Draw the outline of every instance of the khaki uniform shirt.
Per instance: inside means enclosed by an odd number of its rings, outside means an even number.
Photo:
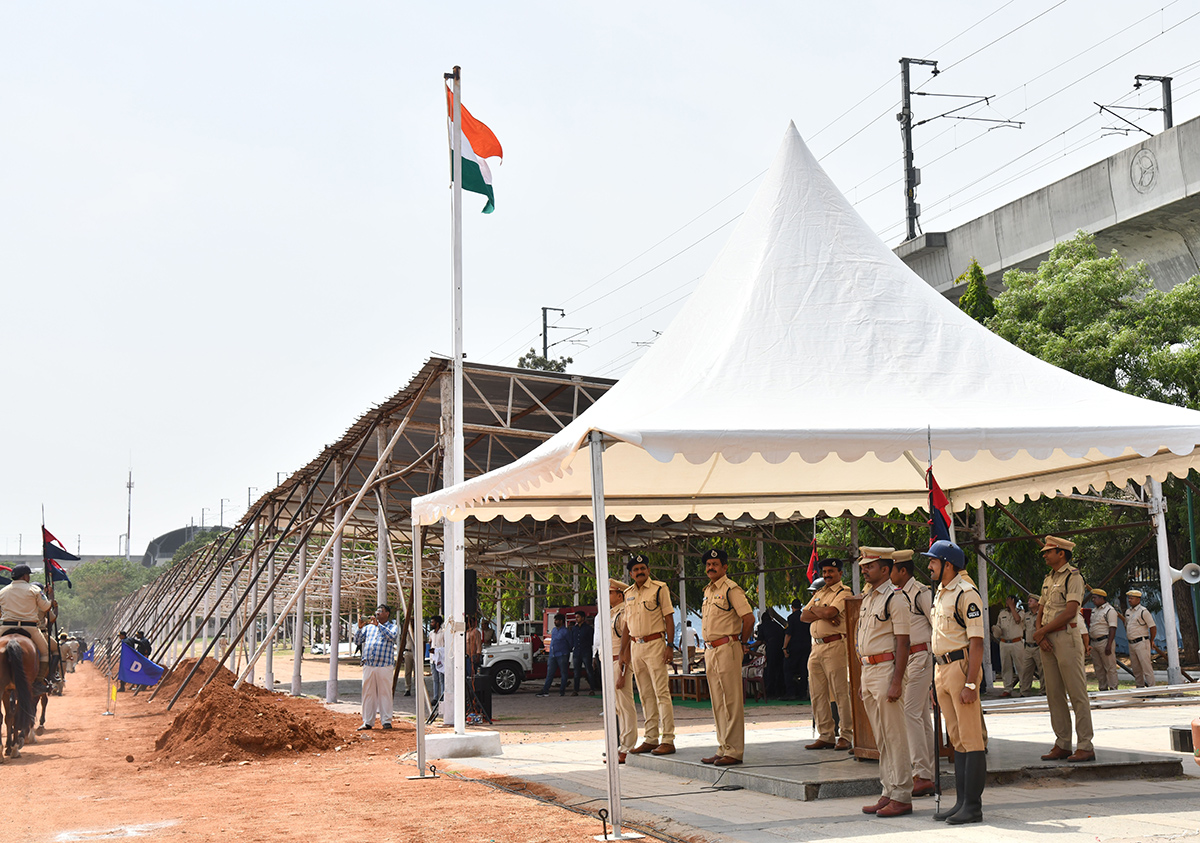
[[[857,650],[860,657],[872,656],[896,651],[895,635],[909,635],[911,610],[905,595],[888,580],[881,585],[873,588],[861,604],[856,633]]]
[[[909,621],[910,633],[910,644],[929,644],[932,636],[931,618],[932,610],[932,592],[929,587],[910,577],[901,590],[905,594],[911,609]]]
[[[610,607],[610,614],[612,629],[612,656],[617,657],[620,655],[623,635],[626,627],[625,616],[625,605],[623,602]],[[599,641],[600,636],[596,634],[596,640]]]
[[[1126,635],[1129,640],[1134,640],[1139,638],[1148,637],[1150,628],[1155,625],[1153,617],[1143,604],[1136,607],[1130,607],[1125,614]]]
[[[1089,637],[1095,639],[1107,639],[1110,629],[1116,629],[1118,622],[1117,610],[1107,602],[1098,607],[1092,609],[1089,627]]]
[[[1077,568],[1065,564],[1059,571],[1053,571],[1045,577],[1039,600],[1041,607],[1042,624],[1045,625],[1054,619],[1072,601],[1082,606],[1084,581]],[[1070,629],[1077,624],[1078,612],[1075,617],[1070,619],[1062,630]]]
[[[9,585],[0,590],[0,618],[5,622],[19,621],[34,622],[41,621],[44,613],[51,608],[51,601],[42,591],[40,585],[22,580],[15,580]]]
[[[702,606],[702,628],[709,642],[726,636],[740,637],[743,626],[743,617],[753,612],[743,589],[726,576],[705,587]]]
[[[960,573],[949,584],[938,589],[933,608],[932,637],[932,648],[935,655],[942,655],[968,647],[970,637],[983,639],[984,627],[981,598],[974,585]],[[956,617],[956,608],[962,623]]]
[[[998,615],[997,623],[992,626],[992,634],[1003,643],[1020,643],[1024,636],[1023,624],[1017,622],[1016,618],[1009,609],[1005,608]]]
[[[1036,613],[1028,609],[1023,614],[1024,638],[1026,645],[1035,645],[1036,642],[1034,637],[1037,623]]]
[[[810,632],[813,638],[823,638],[838,634],[845,634],[846,630],[845,619],[845,601],[852,591],[839,580],[835,583],[824,587],[817,592],[804,609],[811,609],[815,607],[834,607],[838,609],[840,622],[836,626],[832,620],[818,619],[813,621],[810,626]]]
[[[635,583],[627,588],[624,595],[624,601],[626,620],[631,637],[642,638],[667,631],[664,618],[673,614],[673,607],[669,590],[665,583],[648,578],[645,585],[640,587]]]

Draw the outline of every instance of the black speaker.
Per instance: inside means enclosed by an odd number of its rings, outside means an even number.
[[[477,706],[478,712],[484,716],[488,722],[492,722],[492,702],[493,678],[489,671],[478,670],[469,678],[471,691],[469,691],[467,707],[468,711]]]
[[[466,615],[479,616],[477,574],[476,569],[466,568],[464,572],[464,611]],[[439,575],[440,590],[444,601],[446,598],[446,588],[444,572]]]

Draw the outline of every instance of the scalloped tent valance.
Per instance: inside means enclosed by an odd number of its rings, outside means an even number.
[[[413,516],[426,525],[441,518],[578,519],[592,513],[587,454],[579,452],[590,430],[602,431],[607,441],[603,467],[607,513],[619,519],[812,516],[819,512],[913,511],[926,504],[923,472],[931,441],[937,476],[956,508],[1164,476],[1200,466],[1200,412],[1139,399],[1067,373],[1017,349],[968,318],[904,265],[869,228],[817,163],[792,124],[767,175],[729,241],[687,304],[643,359],[608,393],[567,427],[520,461],[413,501]]]

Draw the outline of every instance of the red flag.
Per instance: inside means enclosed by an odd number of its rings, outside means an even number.
[[[815,531],[812,541],[812,547],[809,565],[807,571],[808,580],[810,584],[814,581],[818,573],[817,568],[818,557]]]
[[[950,517],[948,513],[949,501],[934,477],[932,466],[927,469],[927,475],[929,494],[929,506],[930,518],[929,523],[931,530],[930,547],[935,542],[940,540],[951,541],[950,526]]]

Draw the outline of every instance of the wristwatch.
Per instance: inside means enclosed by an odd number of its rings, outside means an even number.
[[[964,687],[973,691],[977,690],[977,683],[965,683]]]

